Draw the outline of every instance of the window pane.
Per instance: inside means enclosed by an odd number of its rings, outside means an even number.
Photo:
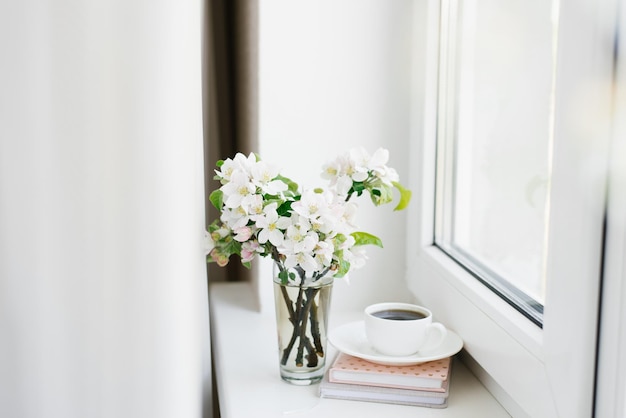
[[[556,36],[556,2],[528,0],[467,0],[448,4],[447,24],[443,24],[442,51],[438,151],[438,180],[436,243],[493,289],[537,322],[541,322],[544,301],[547,217],[549,208],[548,195],[553,124],[553,88]]]

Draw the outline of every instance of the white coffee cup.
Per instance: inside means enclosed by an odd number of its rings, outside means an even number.
[[[382,354],[392,356],[408,356],[421,351],[427,351],[437,348],[444,340],[447,334],[446,328],[440,323],[432,322],[432,312],[424,307],[412,304],[392,302],[388,303],[379,303],[368,306],[364,312],[364,321],[366,336],[369,342],[375,350]]]

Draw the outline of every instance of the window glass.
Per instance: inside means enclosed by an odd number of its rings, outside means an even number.
[[[542,323],[545,289],[551,162],[553,136],[554,94],[558,16],[558,1],[512,0],[503,3],[495,0],[468,0],[451,3],[443,22],[440,87],[438,121],[438,155],[435,241],[439,246],[489,287],[538,324]]]

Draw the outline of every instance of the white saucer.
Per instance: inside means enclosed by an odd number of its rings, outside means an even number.
[[[340,351],[353,356],[378,364],[395,366],[412,365],[440,359],[448,357],[457,353],[461,350],[463,343],[462,339],[455,333],[449,330],[445,339],[437,348],[427,351],[421,351],[409,356],[389,356],[381,354],[371,346],[366,337],[363,320],[343,325],[332,330],[329,335],[329,341]]]

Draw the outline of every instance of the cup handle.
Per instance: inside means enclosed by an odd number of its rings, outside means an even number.
[[[420,349],[420,351],[425,351],[432,350],[436,348],[443,343],[444,340],[447,335],[447,330],[444,325],[440,323],[434,322],[429,325],[427,332],[427,337],[426,342]]]

